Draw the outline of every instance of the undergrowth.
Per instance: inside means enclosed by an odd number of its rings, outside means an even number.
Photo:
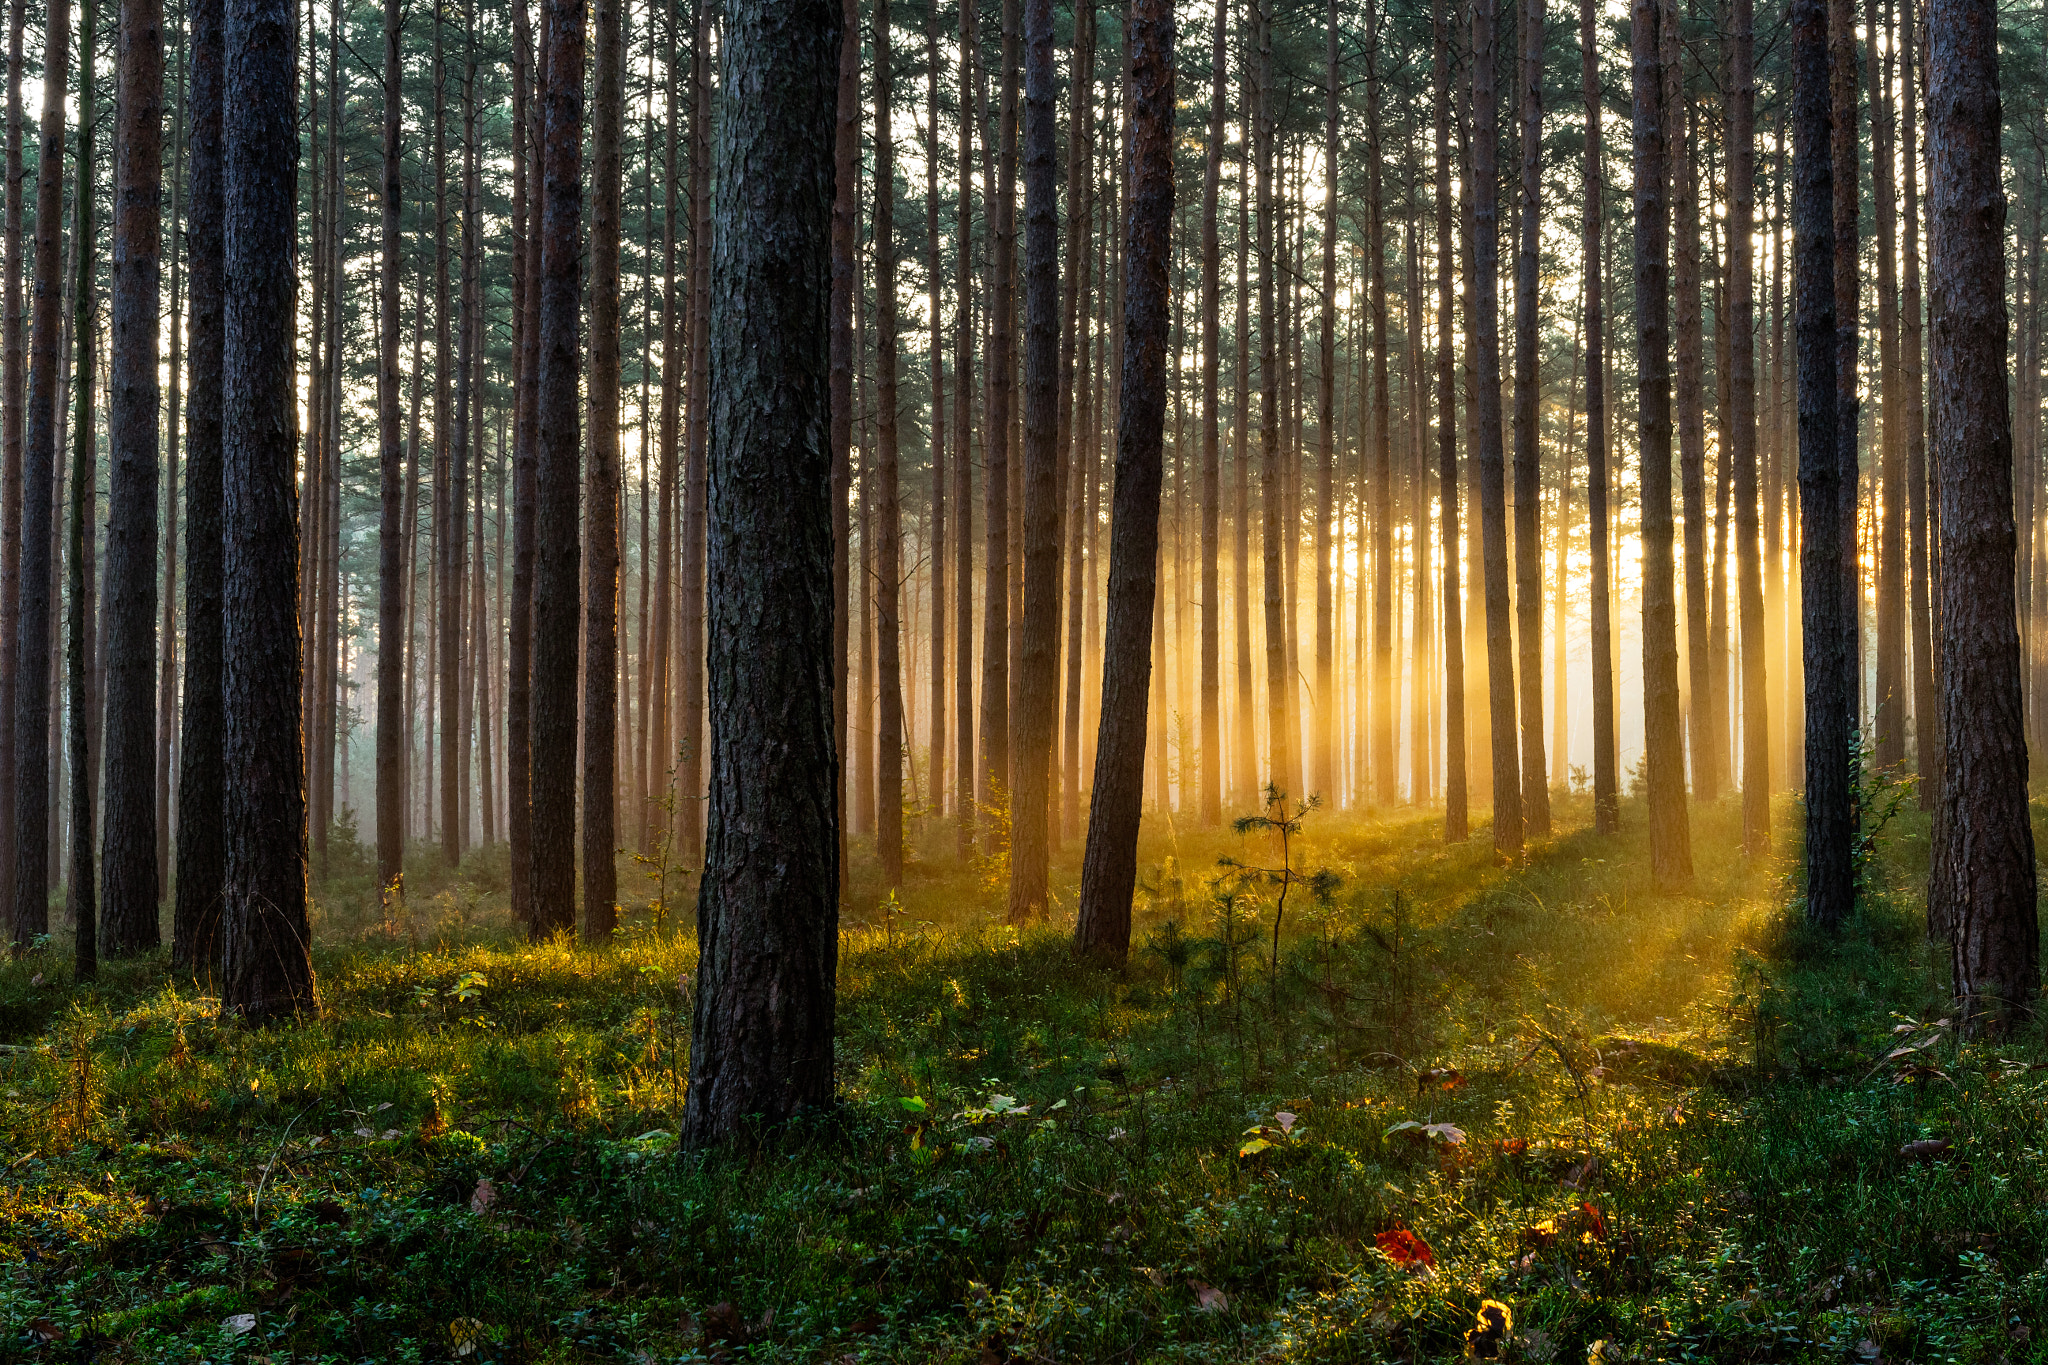
[[[1693,812],[1698,881],[1680,896],[1649,885],[1639,806],[1621,837],[1569,833],[1502,867],[1484,837],[1447,849],[1435,821],[1305,810],[1219,832],[1148,826],[1131,968],[1106,976],[1069,955],[1075,850],[1057,865],[1052,921],[1013,931],[976,868],[926,850],[897,898],[858,863],[840,958],[839,1106],[728,1152],[678,1151],[695,952],[665,885],[640,897],[611,947],[517,943],[505,920],[502,851],[445,874],[419,858],[399,904],[381,905],[354,841],[333,841],[319,903],[321,1018],[258,1032],[216,1023],[212,998],[158,959],[106,964],[95,988],[70,989],[61,943],[0,967],[0,1354],[31,1360],[222,1361],[1339,1361],[2036,1361],[2048,1359],[2048,1052],[2037,1037],[1964,1045],[1946,1024],[1940,965],[1920,940],[1926,820],[1902,809],[1875,851],[1857,919],[1833,939],[1798,926],[1787,804],[1776,858],[1746,864],[1734,802]],[[1585,799],[1559,797],[1562,827],[1589,819]]]

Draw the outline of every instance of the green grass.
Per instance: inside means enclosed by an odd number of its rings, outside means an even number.
[[[1056,865],[1053,920],[1021,932],[1002,926],[989,872],[937,854],[951,836],[933,830],[898,907],[882,906],[871,861],[858,860],[840,961],[839,1108],[733,1151],[684,1155],[673,1140],[687,1065],[691,938],[655,927],[645,867],[622,863],[629,925],[611,948],[526,947],[507,932],[501,853],[444,876],[421,851],[404,913],[384,922],[359,850],[340,840],[316,912],[322,1019],[258,1032],[215,1024],[211,998],[156,959],[109,965],[96,988],[71,990],[59,946],[0,966],[0,1358],[156,1361],[640,1361],[1367,1360],[2040,1361],[2048,1353],[2048,1051],[2037,1036],[1962,1046],[1942,1027],[1942,971],[1919,932],[1927,825],[1909,811],[1888,829],[1859,918],[1833,941],[1796,926],[1793,858],[1744,862],[1734,802],[1694,812],[1696,884],[1674,897],[1649,886],[1640,809],[1611,841],[1578,831],[1588,809],[1560,800],[1561,836],[1505,868],[1482,839],[1447,850],[1431,820],[1309,814],[1293,866],[1339,874],[1329,897],[1291,896],[1277,977],[1270,969],[1271,887],[1227,901],[1222,856],[1270,864],[1271,838],[1148,826],[1132,965],[1119,977],[1077,965],[1069,953],[1076,850]],[[1512,1313],[1507,1331],[1476,1331],[1489,1299]],[[1927,1159],[1900,1150],[1928,1138],[1952,1144]]]

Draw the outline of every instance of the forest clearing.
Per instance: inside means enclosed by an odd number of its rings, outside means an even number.
[[[1480,842],[1446,849],[1428,818],[1309,814],[1290,855],[1296,872],[1336,874],[1323,897],[1298,893],[1271,973],[1272,891],[1214,860],[1276,867],[1274,835],[1148,830],[1132,966],[1119,977],[1074,962],[1060,921],[1016,932],[973,868],[915,864],[898,913],[846,925],[840,981],[840,1107],[769,1139],[705,1157],[678,1151],[693,946],[638,905],[611,947],[523,946],[508,920],[500,867],[465,868],[381,923],[364,858],[316,900],[325,1014],[291,1030],[243,1032],[156,962],[107,972],[97,998],[71,1004],[41,953],[3,968],[10,1162],[0,1238],[29,1258],[0,1290],[21,1358],[125,1360],[1261,1360],[2037,1360],[2048,1301],[2042,1040],[1959,1045],[1916,908],[1927,822],[1908,810],[1884,830],[1860,918],[1829,942],[1785,916],[1790,865],[1738,859],[1739,810],[1700,811],[1701,879],[1684,895],[1658,895],[1642,870],[1642,820],[1612,842],[1577,829],[1503,869]],[[1560,823],[1582,824],[1588,799],[1560,797]],[[1071,861],[1053,882],[1071,904]]]

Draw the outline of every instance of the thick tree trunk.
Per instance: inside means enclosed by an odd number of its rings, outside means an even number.
[[[1930,920],[1950,925],[1954,990],[1972,1027],[1994,1031],[2014,1027],[2030,1015],[2040,980],[2035,852],[2026,799],[2028,771],[2015,614],[2010,429],[2007,407],[2007,315],[2002,291],[2005,203],[2000,176],[2001,117],[1996,6],[1984,0],[1934,0],[1928,15],[1928,135],[1933,312],[1932,369],[1940,528],[1941,707],[1946,744],[1929,883]]]
[[[1075,941],[1078,954],[1118,966],[1127,959],[1141,811],[1152,627],[1156,580],[1169,312],[1168,258],[1174,203],[1172,147],[1174,116],[1172,0],[1133,0],[1127,31],[1130,130],[1127,151],[1130,201],[1126,220],[1124,326],[1101,719]]]
[[[48,931],[53,775],[49,741],[52,711],[52,630],[54,622],[58,373],[63,294],[63,186],[61,173],[38,175],[32,326],[22,471],[19,613],[15,648],[16,704],[13,717],[16,768],[13,943],[24,946]],[[218,39],[202,47],[201,30],[218,11],[217,0],[195,0],[195,191],[193,212],[195,275],[195,372],[198,365],[198,317],[202,307],[198,275],[201,225],[210,207],[199,194],[201,148],[208,136],[203,120],[206,81],[218,81]],[[64,158],[65,81],[45,80],[38,166],[60,168]],[[46,12],[45,69],[63,70],[71,37],[69,0],[51,0]],[[206,601],[194,565],[187,600]],[[192,696],[188,689],[187,726],[192,723]],[[217,729],[210,739],[219,754]],[[217,860],[212,885],[218,887]],[[186,762],[196,756],[188,745]]]
[[[1604,287],[1601,255],[1603,219],[1602,93],[1594,0],[1579,0],[1579,24],[1586,141],[1582,176],[1583,212],[1581,300],[1584,312],[1589,526],[1589,665],[1592,693],[1594,830],[1609,835],[1619,830],[1615,676],[1611,663],[1615,652],[1612,601],[1609,458],[1608,454]]]
[[[582,849],[583,935],[588,942],[609,937],[617,917],[615,847],[620,537],[619,514],[620,288],[624,39],[619,0],[595,0],[596,43],[592,119],[592,172],[590,304],[589,441],[584,491],[588,536],[584,547]]]
[[[223,1013],[258,1021],[316,1011],[307,914],[304,754],[295,711],[302,677],[295,580],[289,571],[300,551],[291,490],[294,459],[293,262],[297,168],[291,71],[294,17],[290,0],[229,0],[225,14],[223,427],[226,891],[222,917]]]
[[[980,722],[981,768],[977,778],[977,796],[984,806],[1010,806],[1011,759],[1009,729],[1011,642],[1010,490],[1013,479],[1009,459],[1015,360],[1013,350],[1017,135],[1017,24],[1019,0],[1002,0],[1001,91],[996,132],[996,175],[989,177],[993,193],[988,211],[992,265],[984,435],[985,457],[984,511],[985,517],[984,609]]]
[[[1732,0],[1727,107],[1729,276],[1727,292],[1731,405],[1727,420],[1734,489],[1738,604],[1741,639],[1743,846],[1750,858],[1761,858],[1769,850],[1771,769],[1762,550],[1759,540],[1759,498],[1754,341],[1754,121],[1755,93],[1752,0]]]
[[[1635,283],[1638,341],[1638,425],[1640,430],[1644,709],[1652,876],[1662,886],[1682,885],[1692,876],[1679,689],[1671,508],[1671,421],[1668,283],[1669,278],[1666,131],[1676,112],[1663,107],[1658,0],[1632,0]]]
[[[109,413],[109,513],[107,529],[105,601],[107,632],[104,840],[101,856],[105,900],[104,949],[111,957],[149,951],[160,943],[155,810],[155,735],[160,278],[162,185],[163,52],[161,0],[121,0],[115,160]]]
[[[1050,807],[1050,766],[1058,699],[1061,517],[1057,444],[1059,293],[1052,0],[1024,0],[1025,100],[1023,137],[1025,198],[1022,524],[1023,528],[1022,667],[1018,680],[1018,714],[1014,715],[1011,874],[1007,914],[1013,924],[1044,914],[1048,898],[1048,818]]]
[[[1437,279],[1437,353],[1436,357],[1438,492],[1442,531],[1445,770],[1445,837],[1448,842],[1462,842],[1470,836],[1466,760],[1463,605],[1459,574],[1460,544],[1453,300],[1456,263],[1453,248],[1450,133],[1451,105],[1450,25],[1445,13],[1445,0],[1436,0],[1432,7]]]
[[[1851,852],[1854,835],[1851,734],[1854,716],[1848,624],[1842,619],[1850,600],[1844,581],[1843,468],[1839,458],[1835,310],[1834,169],[1830,153],[1828,0],[1798,0],[1791,12],[1793,102],[1800,524],[1804,677],[1806,913],[1810,923],[1837,927],[1852,911],[1855,896]]]
[[[1848,653],[1846,687],[1851,731],[1847,753],[1852,793],[1860,767],[1863,713],[1862,568],[1859,554],[1860,394],[1858,386],[1860,230],[1858,107],[1860,87],[1854,0],[1829,0],[1828,17],[1833,243],[1836,423],[1841,570],[1839,580]],[[1852,835],[1861,815],[1852,805],[1849,818]]]
[[[1515,651],[1512,635],[1502,438],[1498,305],[1499,251],[1495,26],[1492,9],[1482,4],[1473,8],[1472,118],[1473,240],[1472,256],[1473,306],[1468,322],[1475,359],[1477,448],[1475,452],[1481,523],[1493,786],[1494,846],[1501,854],[1517,854],[1523,846],[1524,818],[1517,740]]]
[[[831,455],[828,326],[832,289],[833,122],[841,17],[833,0],[734,0],[726,9],[721,81],[729,96],[717,135],[715,177],[720,189],[711,255],[709,663],[712,732],[709,839],[698,912],[699,970],[684,1137],[694,1146],[729,1140],[832,1100],[838,886],[833,725]]]
[[[581,556],[577,518],[582,446],[578,407],[580,366],[582,163],[586,14],[585,0],[546,0],[547,75],[543,89],[543,182],[537,382],[536,541],[532,676],[532,933],[543,938],[575,928],[576,767],[578,719],[577,654]]]
[[[1550,833],[1549,776],[1544,736],[1542,607],[1541,468],[1538,415],[1541,384],[1537,332],[1540,189],[1543,0],[1524,0],[1522,5],[1519,110],[1521,125],[1521,196],[1515,277],[1514,450],[1515,529],[1514,533],[1516,637],[1521,728],[1522,825],[1529,838],[1544,838]]]
[[[853,593],[866,591],[851,576],[851,455],[855,365],[854,301],[858,290],[858,191],[860,176],[860,92],[861,46],[858,0],[843,0],[841,11],[841,49],[838,56],[834,134],[835,194],[831,218],[832,292],[830,303],[830,384],[835,612],[833,616],[835,752],[843,758],[849,753],[849,716],[853,697],[849,626],[853,616]],[[837,798],[840,831],[839,862],[842,878],[848,865],[846,835],[854,824],[844,763]],[[961,6],[964,25],[973,6]]]

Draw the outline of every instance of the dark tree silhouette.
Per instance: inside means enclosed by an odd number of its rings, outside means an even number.
[[[377,394],[379,469],[379,592],[375,783],[378,887],[388,888],[402,872],[405,831],[404,693],[405,595],[403,445],[399,412],[400,281],[403,196],[402,123],[403,119],[402,0],[383,0],[383,83]],[[526,9],[522,0],[515,11],[514,208],[514,365],[523,349],[523,268],[525,263],[523,126],[525,98]],[[523,794],[525,748],[515,744],[509,774],[515,794]],[[524,740],[524,713],[510,716],[511,733]],[[513,637],[520,639],[519,598],[515,589]],[[522,651],[512,660],[513,678],[519,678],[525,662]],[[523,819],[524,800],[514,801],[514,822]],[[515,857],[514,875],[523,882],[523,862]],[[515,915],[523,908],[515,892]],[[523,853],[523,838],[513,844]]]
[[[617,918],[615,848],[620,537],[619,511],[620,283],[624,40],[620,0],[596,0],[592,154],[589,391],[590,436],[584,503],[586,520],[583,685],[582,860],[583,929],[586,940],[599,941],[611,935]]]
[[[835,0],[729,0],[721,52],[725,111],[716,131],[714,224],[710,260],[709,656],[711,755],[709,839],[698,909],[699,968],[684,1137],[696,1146],[721,1141],[831,1101],[839,872],[833,708],[833,597],[828,316],[832,293],[833,127],[842,18]]]
[[[1931,258],[1934,464],[1938,471],[1942,721],[1946,744],[1928,890],[1930,919],[1950,925],[1954,989],[1973,1028],[2009,1029],[2031,1014],[2040,974],[2035,849],[2026,802],[2028,777],[2014,583],[2016,541],[2012,515],[2012,433],[2008,414],[2007,315],[2003,290],[2005,201],[2000,171],[2001,125],[1997,6],[1989,0],[1931,0],[1927,30],[1929,204]]]
[[[1579,0],[1583,100],[1587,127],[1582,181],[1584,198],[1582,254],[1588,475],[1589,561],[1589,663],[1592,689],[1594,818],[1596,833],[1615,833],[1619,828],[1615,678],[1611,663],[1615,650],[1612,615],[1609,459],[1606,439],[1607,417],[1604,286],[1601,251],[1603,226],[1602,99],[1594,0]]]
[[[1451,94],[1450,36],[1444,0],[1435,0],[1432,11],[1435,162],[1438,351],[1436,361],[1438,425],[1438,489],[1442,521],[1443,563],[1445,790],[1445,835],[1447,842],[1461,842],[1470,836],[1466,755],[1463,608],[1458,568],[1460,552],[1453,301],[1455,272],[1450,144]]]
[[[1767,684],[1762,548],[1760,543],[1756,405],[1753,236],[1754,224],[1754,49],[1752,0],[1732,0],[1727,105],[1728,227],[1729,278],[1727,287],[1731,409],[1728,420],[1736,513],[1736,544],[1741,650],[1743,829],[1745,851],[1753,858],[1764,856],[1770,844],[1769,694]]]
[[[1548,836],[1551,822],[1548,769],[1544,735],[1541,530],[1542,474],[1538,424],[1539,359],[1537,341],[1538,275],[1541,199],[1543,0],[1522,0],[1520,30],[1520,200],[1515,280],[1514,433],[1513,473],[1515,504],[1514,562],[1518,689],[1521,718],[1521,787],[1524,831],[1534,839]]]
[[[225,893],[222,921],[222,1012],[258,1021],[316,1011],[306,904],[306,825],[303,742],[299,727],[301,660],[295,566],[299,551],[294,494],[294,316],[297,149],[293,100],[294,8],[289,0],[228,0],[225,10],[223,111],[225,263],[223,356]]]
[[[1173,212],[1174,38],[1171,0],[1132,0],[1127,31],[1129,114],[1123,346],[1100,726],[1075,938],[1077,952],[1096,961],[1120,966],[1128,955],[1142,797],[1156,584],[1169,322],[1168,261]]]

